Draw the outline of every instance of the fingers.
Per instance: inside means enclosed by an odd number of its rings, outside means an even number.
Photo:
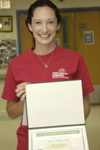
[[[23,101],[25,100],[26,94],[25,92],[21,97],[20,100]]]
[[[20,83],[22,84],[18,84],[15,91],[18,98],[19,96],[20,98],[20,100],[24,100],[26,95],[25,90],[26,92],[26,83]]]
[[[16,92],[17,97],[21,97],[25,92],[25,89],[22,90],[18,91],[20,92]]]
[[[20,83],[22,84],[18,84],[16,89],[15,92],[17,93],[21,91],[21,90],[25,90],[26,86],[26,83]]]

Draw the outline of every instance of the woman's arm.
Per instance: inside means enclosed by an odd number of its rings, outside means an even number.
[[[85,116],[85,120],[87,118],[90,112],[90,103],[89,94],[85,96],[84,97],[84,106]]]
[[[25,102],[20,100],[19,102],[9,101],[7,101],[7,104],[6,109],[9,117],[13,119],[15,119],[23,114],[24,103]]]
[[[24,104],[26,93],[25,94],[26,83],[22,83],[18,85],[15,91],[18,98],[19,96],[20,100],[18,102],[12,101],[7,101],[7,104],[6,109],[9,117],[13,119],[14,119],[22,115],[23,113]]]

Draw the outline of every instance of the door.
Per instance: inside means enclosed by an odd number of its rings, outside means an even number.
[[[81,53],[82,53],[86,61],[91,77],[92,81],[94,85],[99,84],[100,84],[100,11],[84,11],[80,12],[75,12],[75,25],[76,41],[76,50]],[[84,31],[81,31],[79,27],[80,23],[85,23],[87,27],[87,29],[85,31],[93,31],[94,33],[94,43],[92,44],[85,44],[84,41]]]
[[[29,32],[25,23],[25,20],[27,16],[27,14],[20,14],[19,16],[20,30],[20,37],[21,49],[21,53],[25,52],[26,51],[32,47],[33,47],[33,38],[30,32]]]
[[[59,45],[62,47],[72,50],[74,50],[74,30],[73,17],[73,13],[71,12],[61,12],[60,14],[62,18],[62,22],[63,20],[61,27],[61,32],[55,36],[57,37],[55,38],[58,38],[60,42]]]

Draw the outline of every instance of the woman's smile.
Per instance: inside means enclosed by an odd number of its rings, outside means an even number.
[[[45,38],[49,37],[51,35],[49,34],[39,34],[40,37]]]

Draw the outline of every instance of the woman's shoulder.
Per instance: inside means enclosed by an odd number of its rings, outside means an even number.
[[[71,49],[64,48],[60,46],[58,46],[58,51],[61,52],[59,53],[68,57],[75,57],[73,58],[77,57],[78,58],[83,57],[83,55],[81,53],[74,50],[69,50]]]
[[[28,50],[24,52],[25,53],[20,54],[12,59],[11,59],[10,63],[18,63],[20,61],[28,59],[30,55],[31,49]]]

